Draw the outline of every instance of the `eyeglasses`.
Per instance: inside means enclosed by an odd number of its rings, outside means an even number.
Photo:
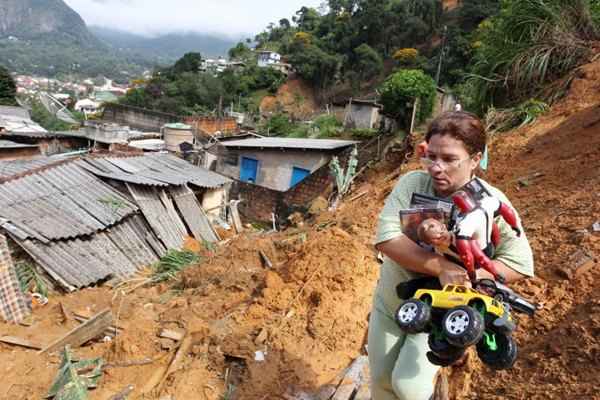
[[[467,158],[460,160],[442,161],[444,160],[432,160],[431,158],[425,157],[420,158],[420,162],[423,168],[427,169],[432,168],[435,164],[442,170],[448,170],[455,169],[459,168],[461,164],[465,161],[469,160],[473,157],[469,155]]]

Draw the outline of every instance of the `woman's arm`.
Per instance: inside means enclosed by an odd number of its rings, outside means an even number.
[[[421,273],[439,278],[441,286],[448,284],[469,284],[469,279],[466,270],[460,266],[446,259],[441,255],[424,250],[405,235],[402,235],[395,238],[377,244],[376,248],[395,262],[412,272]]]
[[[506,283],[512,283],[527,277],[525,275],[520,273],[509,267],[501,261],[492,260],[493,265],[499,273],[505,277]],[[494,279],[494,276],[485,269],[481,268],[476,270],[477,279]]]

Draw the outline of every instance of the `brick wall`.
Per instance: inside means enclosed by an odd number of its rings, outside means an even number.
[[[239,133],[239,130],[236,118],[230,117],[217,118],[211,117],[203,117],[193,116],[191,117],[186,117],[183,121],[187,124],[193,126],[196,130],[202,134],[212,135],[219,131],[224,135]]]
[[[333,187],[333,179],[330,175],[329,170],[329,166],[325,165],[298,184],[286,192],[282,192],[242,182],[236,181],[232,190],[232,198],[237,198],[245,200],[238,207],[241,214],[246,220],[265,221],[271,221],[272,217],[271,214],[275,212],[278,220],[285,220],[290,213],[297,209],[307,208],[314,199],[319,196],[327,198],[332,191]]]

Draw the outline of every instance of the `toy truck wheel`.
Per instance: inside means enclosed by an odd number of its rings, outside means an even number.
[[[435,365],[444,367],[449,366],[455,363],[461,359],[465,352],[463,348],[460,353],[453,355],[439,355],[430,350],[425,354],[430,362]]]
[[[495,333],[495,339],[496,349],[492,350],[485,340],[481,340],[477,345],[477,352],[480,359],[491,368],[497,370],[507,369],[512,367],[517,359],[518,351],[518,347],[512,336],[501,333]]]
[[[429,305],[420,300],[414,299],[410,299],[401,304],[401,305],[396,312],[395,317],[398,326],[405,332],[413,334],[423,332],[426,328],[431,319],[431,309]]]
[[[437,338],[435,334],[430,333],[428,337],[428,343],[430,350],[438,355],[446,358],[464,354],[464,348],[458,347],[451,344],[445,339]]]
[[[449,343],[458,347],[466,347],[476,343],[482,338],[485,327],[483,318],[479,312],[469,306],[459,306],[449,309],[442,321],[442,329]]]

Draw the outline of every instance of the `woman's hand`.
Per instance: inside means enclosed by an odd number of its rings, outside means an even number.
[[[464,285],[470,287],[471,287],[471,283],[468,276],[466,269],[463,268],[455,264],[448,264],[450,265],[445,265],[438,276],[438,278],[442,287],[448,284]]]

